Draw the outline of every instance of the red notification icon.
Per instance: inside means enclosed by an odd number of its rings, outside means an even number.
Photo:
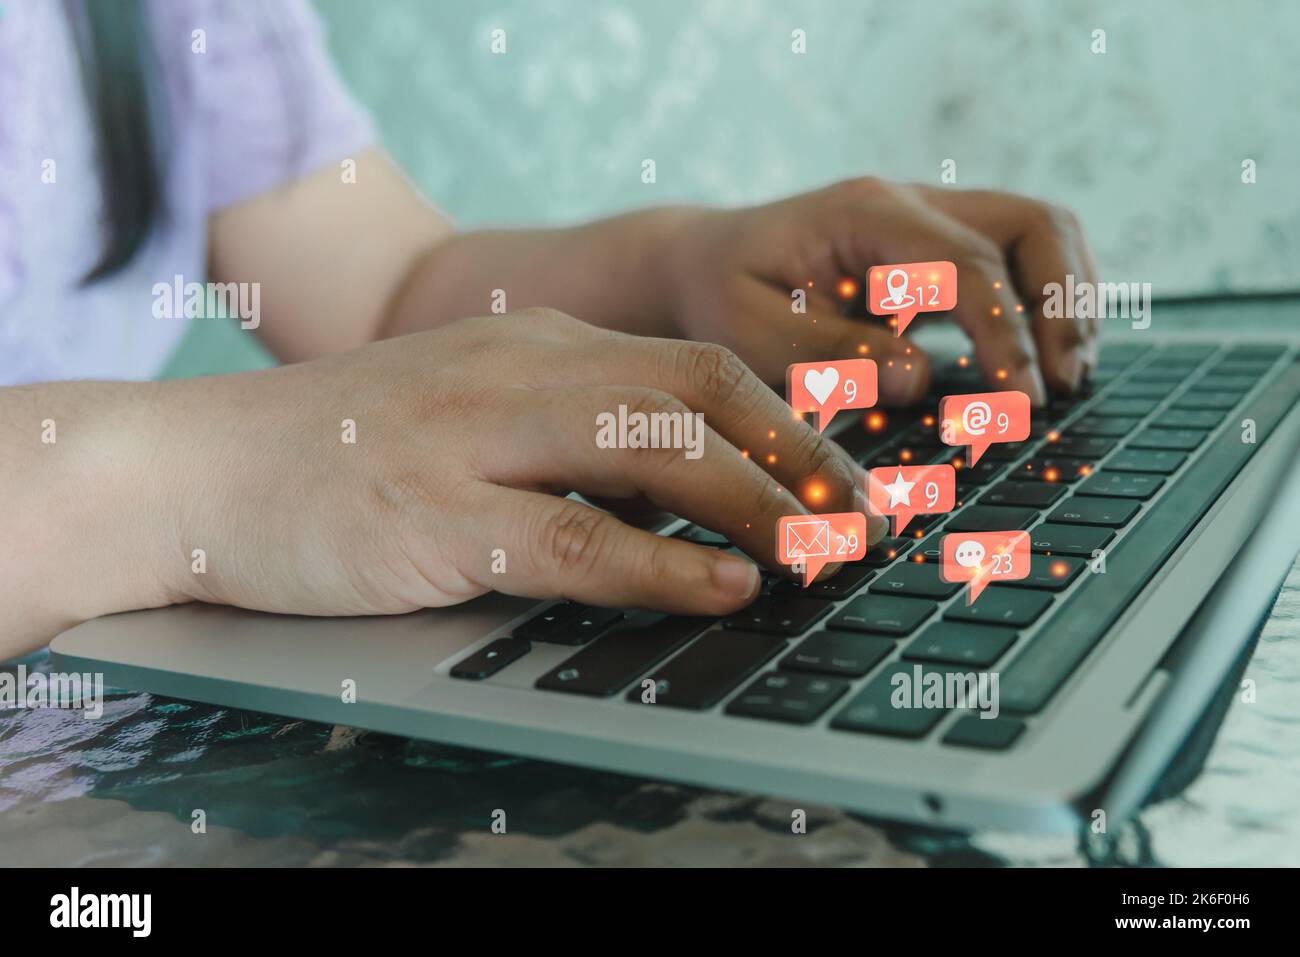
[[[946,582],[961,583],[970,582],[970,588],[967,594],[967,604],[973,604],[988,585],[1006,581],[1020,580],[1029,577],[1031,557],[1031,538],[1027,531],[1007,532],[957,533],[944,535],[942,542],[941,578]]]
[[[1031,408],[1028,395],[1017,390],[946,396],[940,404],[940,441],[949,446],[969,446],[968,467],[976,464],[991,444],[1023,441],[1029,437]]]
[[[892,315],[895,336],[900,336],[918,313],[948,311],[957,305],[957,277],[955,264],[947,260],[875,266],[868,273],[868,308],[873,315]]]
[[[877,514],[891,516],[893,520],[892,536],[899,536],[914,516],[921,514],[945,513],[953,509],[955,501],[956,471],[952,465],[944,463],[935,465],[889,466],[870,469],[867,496],[870,509]]]

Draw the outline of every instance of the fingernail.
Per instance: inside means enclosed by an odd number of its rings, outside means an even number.
[[[1062,377],[1070,387],[1071,391],[1077,389],[1082,378],[1083,370],[1083,358],[1079,350],[1075,349],[1067,353],[1061,360],[1060,371]]]
[[[854,488],[853,503],[854,510],[869,515],[868,502],[865,492],[866,483],[868,478],[864,472],[860,478],[854,476],[857,480]]]
[[[1046,389],[1041,374],[1036,366],[1031,364],[1022,367],[1012,372],[1007,380],[1009,388],[1025,392],[1029,397],[1033,406],[1040,406],[1046,403]]]
[[[750,598],[756,594],[760,583],[760,577],[758,567],[750,561],[724,553],[720,553],[715,556],[712,571],[713,583],[718,590],[730,596],[741,598]]]

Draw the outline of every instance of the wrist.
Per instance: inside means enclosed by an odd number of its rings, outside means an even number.
[[[160,606],[184,600],[182,572],[187,568],[175,537],[177,507],[180,497],[169,453],[186,433],[166,428],[163,417],[168,383],[75,383],[76,400],[56,418],[62,455],[53,451],[38,470],[35,484],[50,507],[46,510],[53,542],[41,551],[49,567],[46,581],[56,583],[51,611],[57,630],[94,617],[121,611]]]

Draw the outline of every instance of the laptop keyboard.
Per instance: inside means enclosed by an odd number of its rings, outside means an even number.
[[[957,505],[949,514],[916,516],[902,537],[886,539],[834,577],[809,587],[766,573],[759,598],[741,612],[722,620],[604,609],[567,602],[553,604],[453,666],[453,677],[482,681],[528,655],[534,642],[581,646],[535,682],[541,691],[609,698],[622,694],[626,707],[645,707],[645,687],[654,689],[654,706],[803,725],[825,719],[826,732],[919,740],[935,735],[946,746],[997,751],[1011,749],[1299,398],[1300,366],[1283,345],[1251,344],[1226,347],[1188,344],[1159,347],[1120,346],[1104,354],[1094,379],[1078,396],[1055,399],[1034,414],[1028,441],[991,446],[975,468],[962,467],[962,456],[937,441],[933,413],[943,395],[982,390],[974,370],[954,370],[913,410],[889,413],[889,433],[852,429],[838,441],[864,467],[951,461],[957,468]],[[976,603],[967,606],[960,586],[940,578],[941,538],[951,532],[1029,530],[1033,557],[1028,578],[989,586]],[[1001,715],[993,720],[936,707],[892,707],[893,675],[998,671]],[[723,536],[692,524],[674,534],[702,546],[730,548]],[[1255,444],[1242,439],[1244,417],[1255,420]],[[1092,574],[1089,563],[1104,553],[1105,574]]]

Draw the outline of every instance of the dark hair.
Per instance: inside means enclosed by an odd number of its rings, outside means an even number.
[[[86,285],[118,272],[129,263],[144,244],[163,211],[162,170],[157,151],[159,130],[149,91],[148,37],[139,0],[64,0],[76,39],[83,84],[99,141],[101,185],[107,216],[106,242],[100,260],[82,280]]]

